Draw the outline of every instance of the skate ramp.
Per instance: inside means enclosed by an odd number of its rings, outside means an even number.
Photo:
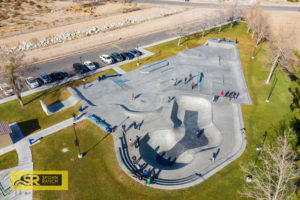
[[[219,130],[214,125],[212,119],[212,110],[210,102],[202,98],[184,96],[176,99],[173,104],[170,119],[173,123],[173,128],[162,130],[157,130],[147,133],[141,140],[141,144],[139,149],[141,157],[148,163],[153,166],[160,169],[167,169],[172,170],[180,168],[192,163],[195,154],[199,152],[214,148],[221,144],[222,140],[222,136]],[[196,130],[200,130],[200,134],[196,135]]]

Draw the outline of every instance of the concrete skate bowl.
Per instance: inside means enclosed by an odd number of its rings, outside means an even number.
[[[191,164],[196,165],[193,161],[195,157],[200,152],[210,149],[216,148],[222,143],[222,136],[219,130],[214,125],[212,119],[212,108],[210,102],[202,98],[185,96],[183,97],[179,97],[174,101],[170,117],[170,120],[174,123],[172,128],[163,130],[157,130],[147,133],[141,140],[141,144],[139,150],[140,155],[143,160],[150,165],[158,169],[167,170],[173,170],[181,168]],[[200,130],[200,134],[196,135],[196,130]]]

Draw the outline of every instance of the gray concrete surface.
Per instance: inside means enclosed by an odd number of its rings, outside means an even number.
[[[120,77],[109,78],[103,81],[91,83],[85,87],[77,88],[79,96],[82,98],[88,114],[94,115],[104,120],[114,129],[115,148],[118,160],[123,170],[127,172],[132,172],[137,170],[132,160],[132,156],[136,156],[141,169],[155,170],[157,179],[149,186],[164,189],[175,189],[187,187],[197,184],[204,180],[238,157],[244,150],[246,143],[240,130],[244,126],[239,104],[252,104],[243,75],[236,44],[227,42],[208,41],[206,45],[182,52],[177,55],[167,59],[169,64],[157,67],[153,64],[125,74]],[[217,102],[212,101],[213,97],[220,94],[222,90],[239,92],[239,98],[231,100],[225,97],[220,97]],[[129,139],[134,141],[136,136],[140,137],[140,146],[136,148],[129,145]],[[184,78],[189,76],[192,72],[192,79],[185,84]],[[201,82],[192,90],[191,82],[197,83],[200,78]],[[140,124],[140,130],[134,129],[133,122]],[[126,133],[122,134],[121,125],[126,124]],[[213,151],[217,156],[215,162],[211,160]],[[195,135],[196,130],[200,131],[200,136]],[[219,55],[222,59],[219,65]]]

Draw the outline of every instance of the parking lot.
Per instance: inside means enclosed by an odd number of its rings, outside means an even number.
[[[54,82],[58,80],[53,72],[62,72],[68,75],[64,77],[71,77],[77,74],[80,74],[80,72],[74,70],[74,63],[81,65],[88,71],[93,71],[111,64],[105,62],[98,57],[103,54],[110,55],[115,52],[121,53],[119,52],[127,52],[121,48],[115,45],[102,49],[98,53],[96,49],[92,54],[89,52],[83,53],[79,55],[75,55],[68,57],[48,62],[27,67],[19,71],[22,77],[22,92],[32,89],[29,85],[26,80],[28,77],[39,78],[38,82],[44,84],[48,84],[43,79],[40,74],[44,72],[49,75],[51,75],[50,78],[52,79],[51,82]],[[91,61],[95,68],[91,68],[83,64],[87,61]],[[121,64],[127,59],[123,56],[120,56],[124,58],[124,61],[118,61],[114,58],[112,64],[120,63]],[[0,92],[0,98],[8,97],[2,92]],[[63,65],[59,64],[63,61]],[[133,57],[137,57],[134,54]],[[40,83],[38,87],[42,85]]]

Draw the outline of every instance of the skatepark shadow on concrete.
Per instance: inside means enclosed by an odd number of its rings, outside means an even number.
[[[73,88],[76,93],[80,99],[84,100],[88,105],[93,106],[97,106],[93,103],[82,94],[77,88]]]
[[[60,110],[64,107],[64,104],[60,101],[59,100],[57,101],[52,104],[48,106],[48,110],[53,113],[54,113]]]
[[[211,103],[204,99],[196,97],[183,96],[174,100],[170,116],[173,125],[170,129],[160,130],[155,130],[146,134],[141,140],[139,150],[141,158],[154,167],[161,169],[165,169],[172,170],[180,168],[192,162],[196,153],[203,151],[206,149],[212,149],[219,145],[221,141],[221,133],[214,127],[212,120],[212,112]],[[205,136],[209,134],[209,138]]]

